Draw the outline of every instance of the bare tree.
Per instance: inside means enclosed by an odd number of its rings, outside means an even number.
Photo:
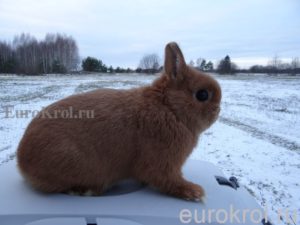
[[[150,73],[154,73],[158,72],[158,71],[160,67],[160,59],[158,55],[156,54],[149,54],[147,55],[146,55],[140,60],[139,67],[140,68],[144,71],[142,72]]]
[[[296,58],[293,58],[290,64],[291,73],[294,74],[300,73],[300,62],[298,57],[294,57]]]
[[[196,65],[199,69],[200,68],[202,63],[205,59],[200,57],[200,59],[199,57],[196,61]]]
[[[10,44],[6,42],[0,42],[0,72],[9,73],[13,73],[14,71],[15,64],[14,59],[14,53]]]
[[[10,44],[5,42],[0,42],[0,56],[3,61],[7,60],[11,57],[12,57],[13,54]]]
[[[76,69],[79,62],[79,56],[77,44],[73,38],[65,35],[55,34],[47,34],[44,40],[38,42],[37,39],[29,34],[23,34],[15,36],[11,45],[0,42],[0,72],[5,71],[13,65],[14,72],[28,74],[51,73],[60,73],[70,71]]]
[[[193,67],[195,66],[195,64],[193,60],[192,59],[189,63],[190,66]]]
[[[298,57],[296,57],[292,59],[291,64],[291,69],[296,69],[300,68],[300,62]]]
[[[275,73],[281,69],[282,67],[283,62],[282,61],[279,57],[278,55],[275,55],[269,62],[268,64],[271,70],[273,70],[270,72],[275,72]]]

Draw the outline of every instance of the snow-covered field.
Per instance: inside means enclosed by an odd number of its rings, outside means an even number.
[[[227,176],[235,175],[263,207],[267,205],[271,218],[277,221],[277,210],[288,209],[297,211],[298,218],[295,224],[300,224],[300,77],[292,77],[284,75],[274,77],[265,75],[238,75],[236,76],[215,76],[219,81],[223,89],[222,110],[219,120],[201,136],[199,144],[192,154],[192,158],[210,161],[222,169]],[[26,77],[14,76],[0,76],[0,165],[14,158],[17,145],[27,125],[31,119],[31,115],[26,118],[17,118],[16,110],[40,110],[45,106],[68,95],[103,87],[116,88],[130,88],[150,83],[156,76],[139,75],[134,74],[130,75],[111,75],[49,76],[40,77],[30,76]]]

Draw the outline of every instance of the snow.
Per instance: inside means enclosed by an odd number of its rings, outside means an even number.
[[[223,93],[222,108],[219,120],[209,129],[201,135],[198,145],[192,154],[191,158],[209,161],[215,164],[228,176],[236,176],[255,198],[260,205],[267,207],[271,218],[278,224],[288,224],[287,218],[280,222],[277,221],[277,210],[297,211],[298,217],[296,223],[300,223],[300,93],[300,78],[284,75],[277,76],[255,75],[220,76],[214,75],[221,85]],[[33,117],[21,118],[5,118],[6,110],[11,109],[13,114],[18,110],[40,110],[45,106],[57,100],[72,94],[104,87],[122,89],[126,89],[151,83],[155,76],[132,74],[128,75],[82,75],[78,76],[70,75],[65,76],[51,75],[42,77],[32,76],[25,77],[9,75],[0,75],[0,165],[14,159],[17,146],[25,128]]]

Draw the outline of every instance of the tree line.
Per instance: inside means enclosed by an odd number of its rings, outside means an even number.
[[[44,39],[39,41],[34,37],[29,34],[23,34],[14,37],[11,43],[0,41],[0,73],[32,74],[63,73],[68,73],[74,71],[78,71],[80,62],[79,51],[75,40],[70,36],[59,34],[47,34]],[[252,66],[248,69],[239,69],[237,65],[232,61],[228,54],[214,65],[212,61],[200,57],[196,61],[190,60],[189,65],[201,71],[216,72],[220,74],[249,73],[262,73],[275,74],[279,73],[300,74],[300,67],[299,58],[295,58],[289,63],[285,63],[277,56],[273,57],[266,66],[260,65],[256,65]],[[133,73],[131,72],[154,74],[163,70],[161,59],[157,54],[151,53],[143,56],[140,60],[136,69],[107,66],[102,60],[89,56],[81,60],[81,67],[83,71],[91,72],[112,73]]]
[[[111,66],[108,67],[107,65],[102,62],[102,60],[92,57],[88,56],[82,60],[81,66],[83,71],[90,72],[110,73],[132,73],[137,71],[130,68],[123,68],[119,67],[119,66],[115,68]]]
[[[92,57],[88,57],[82,60],[82,64],[81,64],[83,71],[93,72],[112,73],[133,73],[131,72],[142,73],[153,74],[161,71],[162,70],[161,61],[158,55],[156,54],[148,54],[143,56],[139,63],[138,67],[134,70],[129,68],[124,68],[117,66],[119,67],[114,68],[110,65],[109,67],[102,62],[102,60]]]
[[[215,66],[212,61],[206,59],[201,57],[194,61],[192,59],[189,63],[189,65],[201,71],[210,72],[214,72],[220,74],[250,73],[257,73],[278,74],[282,73],[289,74],[300,74],[300,62],[298,57],[293,58],[290,63],[284,63],[277,55],[270,59],[267,65],[256,65],[252,66],[248,69],[239,69],[236,63],[232,61],[229,55],[227,55],[217,62]],[[136,70],[136,72],[149,73],[154,73],[159,72],[163,69],[160,63],[160,60],[157,54],[150,54],[145,56],[140,60],[139,66]]]
[[[59,34],[47,34],[43,40],[39,41],[34,37],[29,34],[23,34],[14,37],[12,43],[0,41],[0,73],[32,74],[33,75],[37,74],[56,73],[64,73],[76,70],[80,59],[77,45],[75,40],[70,36]]]
[[[300,62],[298,57],[293,58],[290,63],[286,63],[277,56],[275,56],[271,59],[269,61],[267,65],[254,65],[247,69],[240,69],[231,59],[229,55],[226,55],[223,59],[219,60],[215,68],[212,62],[210,60],[207,64],[206,60],[202,58],[198,58],[195,62],[191,60],[189,64],[194,67],[202,71],[214,72],[220,74],[225,74],[246,73],[256,73],[279,74],[300,74]]]
[[[290,62],[291,63],[286,63],[281,60],[278,56],[274,56],[269,62],[267,66],[257,65],[251,66],[248,71],[251,73],[259,73],[278,74],[283,73],[287,74],[291,74],[295,75],[296,74],[300,74],[300,61],[298,57],[293,58]]]

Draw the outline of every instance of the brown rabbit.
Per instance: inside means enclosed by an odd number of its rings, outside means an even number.
[[[129,90],[119,90],[103,89],[71,96],[52,104],[43,110],[29,125],[18,147],[17,158],[20,170],[24,177],[37,189],[46,192],[67,192],[73,190],[91,190],[95,195],[99,195],[116,182],[122,179],[132,178],[157,188],[163,192],[181,198],[189,200],[199,200],[205,195],[202,187],[184,179],[180,169],[196,144],[200,133],[209,127],[217,118],[220,110],[221,90],[219,84],[211,77],[186,65],[183,55],[177,44],[173,42],[166,45],[165,52],[164,72],[152,85]],[[57,113],[71,106],[75,114],[82,110],[93,110],[94,118],[68,119],[64,118]]]

